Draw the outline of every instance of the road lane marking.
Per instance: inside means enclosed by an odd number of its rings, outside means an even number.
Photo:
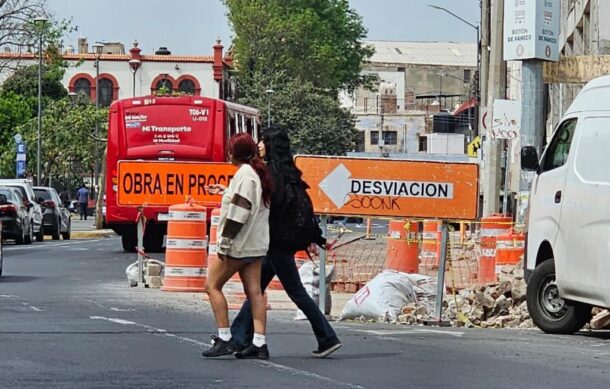
[[[36,312],[43,312],[44,310],[35,306],[32,305],[26,302],[22,302],[22,304],[23,306]]]
[[[126,326],[133,326],[146,329],[150,333],[154,335],[168,338],[172,338],[202,347],[209,347],[209,343],[200,341],[186,337],[176,335],[164,329],[157,328],[144,324],[128,320],[116,318],[112,318],[101,316],[90,316],[90,320],[99,320],[106,321]],[[272,362],[268,361],[257,360],[256,362],[260,365],[275,369],[280,372],[287,372],[294,375],[298,375],[307,378],[314,379],[340,387],[355,389],[366,389],[365,387],[358,385],[335,380],[331,378],[323,376],[307,371],[298,369]]]
[[[30,245],[8,246],[4,245],[3,248],[4,250],[9,251],[30,250],[51,248],[71,246],[97,242],[106,239],[101,239],[99,240],[93,240],[73,241],[58,243],[54,243],[50,242],[43,245],[41,244]]]

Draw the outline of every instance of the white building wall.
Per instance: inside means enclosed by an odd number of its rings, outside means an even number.
[[[162,74],[167,74],[176,80],[183,75],[189,75],[197,79],[201,87],[201,95],[208,97],[217,97],[219,94],[219,87],[217,82],[213,78],[212,63],[157,62],[148,62],[144,61],[136,73],[136,96],[147,95],[151,93],[151,84],[156,77]],[[100,74],[108,73],[115,77],[119,85],[119,99],[132,97],[133,89],[133,76],[127,61],[100,61]],[[75,67],[76,61],[71,61],[70,66],[67,70],[62,81],[67,88],[70,81],[76,74],[85,73],[95,79],[96,76],[95,61],[86,61]]]
[[[389,145],[387,144],[383,146],[383,152],[400,153],[415,153],[419,152],[419,135],[425,133],[425,113],[414,113],[412,114],[384,115],[383,127],[385,131],[395,131],[397,134],[397,145]],[[364,132],[365,152],[380,152],[380,146],[371,144],[371,131],[380,131],[380,115],[367,114],[356,115],[356,128],[360,131]]]

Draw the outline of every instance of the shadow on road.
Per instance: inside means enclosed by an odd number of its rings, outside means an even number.
[[[584,332],[582,331],[577,333],[577,336],[581,336],[589,338],[593,338],[603,340],[610,340],[610,331],[606,330],[594,330],[596,331]]]
[[[36,280],[40,278],[41,277],[25,276],[14,275],[10,275],[8,276],[4,276],[0,278],[0,283],[20,283],[31,282]]]

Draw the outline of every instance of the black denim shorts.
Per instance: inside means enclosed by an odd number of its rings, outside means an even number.
[[[223,259],[225,257],[232,260],[239,261],[243,262],[248,264],[253,263],[258,260],[262,260],[264,257],[265,256],[255,257],[240,257],[242,258],[233,257],[225,255],[219,255],[219,258]]]

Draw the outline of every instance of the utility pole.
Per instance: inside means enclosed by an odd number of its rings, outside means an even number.
[[[503,58],[503,26],[504,0],[483,0],[483,7],[489,9],[489,29],[487,33],[489,38],[489,61],[487,71],[487,85],[487,95],[486,104],[488,116],[491,117],[491,109],[494,99],[505,98],[506,90],[506,64]],[[493,139],[487,134],[483,143],[484,158],[483,175],[483,215],[498,212],[500,208],[501,170],[501,142]],[[483,25],[484,30],[488,25]],[[488,124],[489,132],[491,124]]]
[[[536,147],[539,156],[541,155],[543,142],[543,138],[545,135],[545,116],[543,106],[545,99],[544,93],[543,70],[543,61],[536,59],[532,59],[522,61],[522,72],[521,76],[522,82],[521,90],[522,112],[520,138],[521,146],[532,145]],[[525,223],[525,219],[531,182],[534,174],[530,172],[521,172],[519,186],[517,218],[516,223],[522,225]]]

